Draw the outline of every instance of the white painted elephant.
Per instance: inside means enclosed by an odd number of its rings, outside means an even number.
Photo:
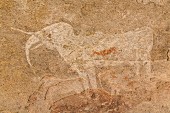
[[[151,71],[150,66],[150,51],[152,50],[153,42],[153,31],[149,27],[145,27],[141,28],[121,34],[109,35],[99,32],[89,36],[75,35],[73,31],[73,28],[69,23],[59,22],[46,27],[34,33],[28,33],[21,30],[20,31],[31,35],[31,36],[26,43],[25,47],[26,57],[29,64],[31,66],[31,62],[29,57],[29,53],[30,49],[34,44],[39,44],[35,48],[39,47],[40,45],[44,45],[51,50],[56,49],[64,60],[67,63],[78,73],[80,77],[84,78],[84,82],[83,85],[85,89],[90,88],[97,88],[97,85],[95,71],[95,66],[100,65],[104,66],[120,64],[124,62],[128,62],[133,65],[136,65],[136,74],[139,74],[140,65],[137,64],[140,62],[146,62],[148,67],[148,75]],[[14,28],[12,29],[18,30]]]

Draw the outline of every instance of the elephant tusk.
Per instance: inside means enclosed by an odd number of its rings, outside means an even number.
[[[29,52],[31,47],[33,47],[31,46],[39,42],[40,41],[39,38],[38,38],[33,35],[27,40],[25,47],[26,58],[29,65],[32,67],[32,65],[30,59],[30,52]]]
[[[33,50],[34,50],[42,46],[44,44],[40,43],[33,48],[30,49]]]
[[[18,31],[25,34],[29,35],[33,35],[35,33],[33,32],[27,32],[20,29],[15,28],[11,27],[12,30]]]
[[[29,65],[32,67],[32,65],[30,59],[30,52],[29,52],[31,47],[33,47],[31,46],[39,42],[40,41],[39,38],[38,38],[35,36],[37,32],[36,33],[34,32],[27,32],[20,29],[15,28],[11,27],[12,30],[18,31],[25,34],[29,35],[33,35],[27,40],[25,47],[26,58]],[[34,48],[32,49],[35,49],[41,46],[43,44],[39,44]]]

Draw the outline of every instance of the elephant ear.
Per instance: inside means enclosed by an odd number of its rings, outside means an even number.
[[[28,63],[32,68],[32,65],[30,59],[30,52],[29,52],[31,47],[35,44],[39,42],[41,40],[39,38],[34,35],[32,35],[27,41],[25,45],[25,49],[26,57]]]

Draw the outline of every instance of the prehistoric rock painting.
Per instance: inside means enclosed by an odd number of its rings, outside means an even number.
[[[152,50],[153,42],[153,33],[151,28],[145,27],[141,28],[121,34],[111,35],[107,35],[101,32],[97,32],[93,35],[88,36],[74,35],[73,28],[69,23],[60,22],[46,27],[39,31],[34,33],[26,33],[31,35],[31,36],[26,43],[25,47],[26,57],[29,64],[32,68],[32,66],[29,53],[33,45],[39,43],[33,48],[35,49],[43,45],[52,50],[56,49],[64,60],[70,65],[72,69],[76,71],[79,75],[79,77],[84,79],[83,87],[86,89],[91,88],[97,88],[96,74],[95,69],[96,66],[110,66],[119,65],[127,62],[132,65],[136,68],[136,75],[139,75],[140,65],[141,62],[146,64],[147,75],[151,74],[151,62],[150,51]],[[26,32],[19,30],[24,33]]]
[[[72,113],[170,113],[170,47],[170,0],[0,0],[0,113],[63,113],[67,112]]]
[[[64,82],[57,79],[56,77],[52,76],[45,76],[41,81],[42,84],[40,86],[37,91],[36,91],[30,96],[28,100],[28,104],[26,107],[29,113],[53,113],[64,112],[68,112],[72,111],[77,112],[104,112],[108,111],[109,112],[123,112],[130,108],[129,107],[123,99],[124,99],[124,97],[118,96],[111,96],[110,94],[103,90],[97,89],[92,89],[84,90],[80,87],[81,85],[80,81],[76,80],[71,80]],[[102,105],[102,110],[101,108]]]
[[[124,92],[124,95],[110,95],[108,92],[101,89],[93,89],[83,90],[81,86],[81,81],[78,80],[80,79],[65,80],[65,81],[57,79],[55,76],[48,75],[48,76],[43,77],[41,81],[41,84],[37,90],[31,95],[29,97],[26,108],[28,111],[28,113],[48,113],[69,112],[84,112],[82,113],[91,112],[97,112],[101,113],[105,112],[118,113],[123,113],[127,111],[129,113],[135,113],[130,109],[132,108],[136,109],[139,113],[144,113],[139,110],[139,109],[147,107],[148,104],[152,104],[149,102],[153,99],[163,103],[163,105],[169,104],[168,102],[164,103],[162,99],[164,98],[165,99],[162,95],[163,93],[163,96],[169,93],[169,87],[170,83],[168,82],[163,82],[158,80],[157,84],[156,85],[157,87],[152,90],[141,89],[136,87],[137,91],[128,91]],[[169,113],[169,110],[164,108],[159,108],[164,111],[168,111],[164,113]],[[157,102],[155,107],[160,107]],[[157,109],[151,109],[151,110],[151,111],[155,111]],[[148,112],[150,109],[146,109]],[[170,97],[166,97],[166,99],[169,98]],[[164,90],[164,88],[166,89],[168,90]]]
[[[56,102],[60,100],[68,97],[75,94],[80,93],[83,91],[81,84],[81,80],[77,79],[71,79],[63,81],[64,80],[60,80],[53,76],[46,76],[41,80],[41,84],[37,91],[36,91],[30,96],[28,100],[28,104],[26,108],[28,109],[29,113],[42,113],[40,112],[49,113],[51,111],[50,107]]]

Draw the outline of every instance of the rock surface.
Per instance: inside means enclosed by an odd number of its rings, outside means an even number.
[[[0,0],[0,113],[91,113],[170,113],[170,31],[170,0],[80,0]]]

